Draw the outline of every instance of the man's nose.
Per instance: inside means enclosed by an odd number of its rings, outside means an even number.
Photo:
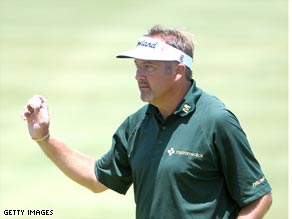
[[[145,79],[145,75],[141,69],[137,68],[135,76],[135,79],[138,81],[144,79]]]

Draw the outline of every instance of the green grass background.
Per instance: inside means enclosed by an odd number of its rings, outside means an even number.
[[[272,186],[274,201],[271,209],[265,218],[270,219],[288,219],[288,57],[288,11],[288,2],[284,0],[224,0],[210,1],[188,0],[154,0],[142,1],[125,0],[121,1],[67,0],[0,0],[0,50],[0,105],[0,218],[29,218],[6,216],[2,212],[6,209],[54,209],[53,217],[31,217],[36,218],[75,219],[112,219],[121,218],[134,219],[135,209],[132,189],[124,196],[108,191],[101,194],[94,194],[66,178],[45,156],[28,135],[25,122],[21,120],[22,109],[28,98],[35,94],[43,94],[49,101],[51,120],[51,133],[61,139],[73,148],[91,156],[98,158],[106,152],[111,144],[111,136],[125,117],[144,104],[139,99],[139,93],[134,79],[135,69],[132,60],[115,60],[115,54],[133,47],[139,37],[154,24],[161,24],[166,27],[176,27],[194,33],[196,47],[195,52],[194,75],[199,87],[219,97],[236,114],[248,136],[254,152]]]

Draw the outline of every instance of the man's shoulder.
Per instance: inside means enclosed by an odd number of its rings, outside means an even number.
[[[137,119],[144,118],[149,108],[149,104],[147,104],[141,107],[135,112],[130,115],[129,118],[133,119]]]
[[[149,104],[145,105],[140,108],[135,112],[129,115],[127,119],[128,125],[131,127],[137,126],[137,124],[140,124],[142,120],[143,121],[147,114],[147,112],[149,109]]]
[[[135,112],[129,115],[123,122],[119,127],[116,132],[119,133],[128,133],[129,135],[135,130],[136,130],[144,119],[146,115],[148,109],[148,105],[145,105],[140,108]]]
[[[222,112],[226,110],[226,106],[225,105],[220,99],[215,96],[209,94],[203,91],[201,96],[196,105],[197,109],[203,113],[208,113],[209,116],[220,114]]]
[[[202,94],[196,106],[198,115],[200,116],[203,121],[204,119],[204,124],[215,125],[223,125],[230,122],[230,120],[237,120],[235,115],[230,111],[220,99],[215,96],[209,94],[205,92],[202,92]]]

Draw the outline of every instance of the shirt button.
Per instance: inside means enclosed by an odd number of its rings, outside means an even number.
[[[165,130],[167,128],[164,126],[162,126],[162,130]]]
[[[161,140],[159,140],[158,143],[160,145],[164,142]]]

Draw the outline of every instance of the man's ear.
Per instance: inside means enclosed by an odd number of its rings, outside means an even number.
[[[184,64],[180,63],[176,66],[176,74],[179,74],[184,75],[186,71],[186,66]]]

